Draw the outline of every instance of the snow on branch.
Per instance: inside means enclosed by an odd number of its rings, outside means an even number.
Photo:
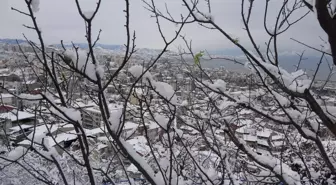
[[[40,0],[31,0],[30,3],[31,8],[33,12],[37,12],[41,9],[39,7],[40,3]]]
[[[194,11],[192,12],[196,19],[200,21],[214,21],[214,16],[212,14],[208,13],[203,13],[199,11]]]
[[[58,108],[51,107],[50,110],[52,113],[56,115],[65,120],[69,120],[71,122],[73,121],[81,123],[82,120],[80,111],[73,108],[69,108],[60,106],[54,105],[55,106]]]
[[[263,62],[260,62],[260,66],[257,64],[252,63],[248,62],[244,65],[252,71],[256,70],[263,75],[266,76],[266,72],[262,69],[261,66],[263,67],[274,76],[288,89],[294,92],[297,92],[302,93],[307,89],[309,88],[312,82],[308,77],[306,73],[302,70],[300,70],[290,73],[288,72],[284,69],[275,65]]]
[[[91,19],[93,16],[95,11],[87,11],[83,12],[83,13],[86,19]]]
[[[111,111],[109,121],[110,121],[112,132],[113,130],[116,134],[118,132],[120,125],[123,114],[123,110],[122,109],[119,109]]]
[[[278,101],[282,107],[286,107],[290,105],[291,102],[290,102],[288,98],[287,98],[275,91],[272,91],[272,93]]]
[[[301,185],[301,182],[299,174],[291,169],[288,165],[284,163],[280,160],[271,156],[259,155],[251,150],[245,143],[246,142],[240,139],[239,140],[241,147],[243,147],[247,154],[254,158],[254,159],[257,163],[261,164],[269,169],[278,176],[281,176],[285,182],[289,185]]]
[[[159,95],[160,95],[166,99],[170,101],[170,103],[174,104],[175,106],[177,103],[177,95],[176,97],[175,92],[172,86],[167,83],[163,82],[155,81],[153,80],[151,84],[155,89]]]
[[[27,152],[27,148],[20,146],[16,147],[14,150],[10,151],[7,155],[9,156],[7,158],[14,161],[19,159],[20,158]]]
[[[56,115],[65,120],[67,120],[71,122],[76,122],[80,123],[82,122],[81,113],[80,111],[73,108],[71,108],[60,106],[56,104],[54,99],[51,94],[44,94],[45,98],[49,101],[48,102],[52,104],[52,105],[49,110],[52,113]]]
[[[166,116],[158,113],[154,113],[154,118],[159,125],[160,126],[164,129],[167,130],[168,128],[169,118]]]
[[[216,91],[219,90],[223,92],[225,92],[226,88],[226,82],[222,81],[224,80],[218,79],[212,84],[213,83],[209,83],[206,85],[210,86],[208,87]]]
[[[88,53],[84,50],[78,49],[77,51],[73,49],[69,49],[65,51],[64,55],[72,60],[73,63],[73,67],[82,72],[86,75],[91,79],[95,81],[97,80],[97,75],[99,75],[101,79],[102,78],[104,74],[104,68],[97,63],[95,64],[93,64],[89,58]]]
[[[146,73],[145,70],[142,66],[138,65],[135,65],[131,67],[127,70],[136,78],[138,78],[142,76],[143,78],[143,82],[152,81],[153,79],[152,74],[151,76],[150,72],[147,71]]]
[[[124,140],[122,139],[120,139],[120,141],[124,147],[127,151],[128,156],[129,155],[139,163],[139,164],[147,173],[155,183],[156,184],[165,184],[165,182],[164,178],[161,173],[154,173],[153,169],[150,166],[145,160],[145,159],[140,156],[133,148],[131,145]]]
[[[34,101],[43,99],[44,98],[40,95],[36,95],[23,93],[19,95],[20,100],[21,99],[30,100]]]
[[[177,105],[177,97],[175,94],[175,92],[172,86],[167,83],[153,80],[153,77],[151,73],[147,71],[145,73],[145,69],[141,66],[139,65],[135,65],[129,68],[129,72],[135,77],[138,78],[142,77],[142,82],[143,82],[148,85],[151,85],[157,94],[158,94],[167,100],[172,104],[175,105]]]

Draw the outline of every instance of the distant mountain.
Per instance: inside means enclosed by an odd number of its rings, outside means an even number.
[[[26,40],[18,39],[0,39],[0,43],[15,44],[17,44],[17,41],[20,45],[22,43],[26,43]]]
[[[115,45],[101,44],[97,43],[96,46],[96,47],[100,47],[104,49],[113,50],[123,50],[124,48],[124,46],[122,45]],[[26,43],[28,42],[26,40],[18,39],[0,39],[0,43],[13,44],[17,44],[17,41],[19,44]],[[84,43],[73,43],[80,48],[85,49],[89,48],[88,47],[88,44]],[[61,47],[61,44],[52,44],[52,46],[57,47]],[[72,47],[72,44],[65,44],[65,47]]]
[[[224,60],[214,60],[212,61],[205,61],[201,63],[203,67],[213,68],[220,67],[224,67],[231,70],[241,70],[245,71],[246,70],[243,66]],[[280,60],[279,65],[290,72],[294,71],[297,68],[294,66],[298,64],[299,57],[292,53],[288,53],[279,56]],[[312,55],[304,57],[308,59],[301,62],[300,68],[306,70],[308,74],[312,74],[314,69],[316,69],[318,63],[320,59],[320,55]],[[243,54],[239,49],[224,49],[226,50],[209,51],[212,55],[223,56],[228,56],[242,58]],[[95,47],[111,51],[119,52],[125,50],[125,46],[121,45],[117,45],[103,44],[97,43]],[[148,56],[146,57],[150,58],[152,56],[156,56],[160,51],[160,50],[144,48],[138,48],[136,55]],[[319,73],[317,74],[318,78],[325,78],[329,73],[329,69],[328,64],[324,61],[320,67]],[[26,41],[21,39],[0,39],[0,43],[15,44],[20,43],[18,44],[26,43]],[[89,46],[85,43],[73,43],[77,46],[83,49],[87,49]],[[62,46],[59,44],[49,45],[51,46],[60,48]],[[65,47],[72,47],[72,44],[65,44]]]
[[[96,46],[96,47],[100,47],[104,49],[111,50],[123,50],[124,48],[124,46],[120,45],[115,45],[101,44],[97,43]],[[87,49],[88,48],[88,44],[86,43],[73,43],[78,47],[83,49]],[[66,44],[63,46],[68,47],[72,47],[72,44]],[[56,45],[52,45],[58,47],[62,47],[61,44],[54,44]]]
[[[124,45],[103,44],[98,43],[94,46],[97,52],[108,53],[123,53],[126,49]],[[141,48],[136,48],[136,53],[133,54],[133,56],[137,56],[145,60],[149,60],[155,56],[156,56],[162,51],[157,49]],[[17,44],[17,43],[16,39],[0,39],[0,44],[2,43],[13,44]],[[88,49],[88,44],[86,43],[74,43],[75,46],[80,48],[83,49]],[[62,45],[60,44],[52,44],[47,46],[53,48],[57,48],[61,49]],[[162,57],[169,56],[176,53],[169,51],[162,56]],[[68,48],[72,48],[73,47],[72,43],[67,43],[63,45],[65,46],[64,47]],[[28,43],[24,40],[18,40],[18,43],[21,44]]]

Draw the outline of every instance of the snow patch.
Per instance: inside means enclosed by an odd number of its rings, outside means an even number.
[[[301,185],[300,175],[296,172],[291,169],[288,165],[282,162],[278,159],[270,156],[263,155],[259,155],[251,150],[246,144],[245,141],[244,141],[240,139],[239,141],[245,149],[247,153],[249,153],[257,162],[269,167],[271,167],[273,172],[278,175],[282,176],[282,177],[287,184],[292,185]]]
[[[331,50],[330,45],[331,44],[327,43],[323,46],[323,49],[322,49],[325,53],[330,54],[332,54]]]
[[[98,65],[96,65],[96,70],[97,74],[101,77],[99,78],[103,78],[105,73],[105,71],[103,67],[104,66]]]
[[[290,105],[291,102],[288,100],[289,99],[285,97],[278,93],[279,92],[272,91],[272,93],[275,97],[279,103],[282,107],[286,107]]]
[[[35,95],[23,93],[19,95],[20,100],[21,99],[32,100],[41,100],[43,97],[40,95]]]
[[[131,145],[125,141],[121,139],[120,140],[120,141],[125,149],[126,149],[127,153],[128,154],[143,168],[151,178],[152,179],[154,180],[155,184],[165,184],[164,178],[161,173],[157,173],[155,174],[153,170],[150,166],[145,160],[145,159],[140,156],[133,148],[132,145]]]
[[[81,123],[82,121],[81,115],[80,111],[72,108],[63,107],[55,105],[53,105],[57,107],[57,110],[55,107],[51,107],[49,111],[56,115],[65,120],[78,122]]]
[[[21,146],[16,147],[15,149],[8,153],[8,157],[7,158],[14,161],[15,160],[16,160],[22,157],[27,151],[27,149]]]
[[[169,121],[169,118],[167,116],[157,113],[155,113],[154,116],[154,118],[159,125],[164,129],[167,130]]]
[[[209,84],[209,87],[212,89],[217,90],[217,89],[223,92],[226,90],[226,82],[222,81],[224,80],[218,79],[212,84]]]
[[[41,9],[39,7],[40,3],[40,0],[31,0],[30,3],[31,8],[33,12],[37,12]]]
[[[136,78],[139,78],[143,73],[144,82],[145,81],[147,81],[147,78],[150,82],[152,79],[152,75],[147,71],[144,75],[143,72],[144,74],[145,69],[141,66],[139,65],[135,65],[131,67],[127,70]]]
[[[78,49],[77,52],[73,49],[69,49],[65,51],[64,55],[73,60],[73,66],[80,71],[84,73],[91,79],[95,81],[97,80],[97,73],[99,76],[100,74],[102,78],[104,72],[103,67],[98,65],[99,64],[94,65],[90,59],[89,60],[88,53],[84,50]]]
[[[122,118],[123,111],[122,109],[118,109],[116,110],[115,110],[110,113],[110,117],[109,119],[111,126],[112,131],[117,132],[120,126],[120,121]]]
[[[183,100],[180,106],[188,106],[188,101],[187,100]]]
[[[153,80],[153,76],[148,71],[144,73],[145,69],[141,66],[139,65],[135,65],[131,67],[130,66],[129,71],[135,78],[143,77],[143,82],[146,84],[150,83],[150,85],[154,88],[157,93],[174,105],[177,105],[177,97],[175,94],[175,92],[172,86],[167,83]]]
[[[252,71],[258,70],[263,76],[268,76],[262,68],[263,67],[279,80],[285,87],[294,92],[297,92],[302,93],[307,89],[309,88],[312,82],[308,77],[306,73],[302,70],[299,70],[295,72],[291,73],[287,72],[286,70],[282,68],[269,63],[261,62],[260,58],[256,56],[253,56],[260,62],[260,66],[257,64],[252,64],[249,62],[245,63],[245,66],[251,70]],[[252,51],[250,53],[253,55]]]
[[[177,105],[177,95],[176,97],[175,92],[172,86],[167,83],[164,82],[154,81],[153,80],[152,85],[153,85],[155,89],[158,93],[160,95],[169,101],[173,104]]]
[[[94,11],[87,11],[83,12],[83,13],[86,19],[91,19],[93,17],[94,13]]]

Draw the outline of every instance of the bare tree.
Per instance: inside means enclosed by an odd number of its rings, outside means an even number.
[[[73,44],[69,48],[61,42],[62,48],[49,48],[45,44],[35,16],[39,1],[35,0],[25,0],[27,11],[12,9],[31,19],[33,25],[25,27],[36,31],[40,43],[26,40],[32,50],[33,60],[19,43],[21,55],[28,67],[21,67],[23,83],[22,93],[13,95],[25,104],[24,110],[33,114],[34,122],[29,126],[18,123],[17,127],[23,138],[13,146],[3,147],[0,157],[1,178],[5,179],[4,183],[80,184],[96,184],[103,183],[120,184],[122,179],[126,179],[126,184],[134,184],[135,177],[143,177],[146,182],[138,182],[156,185],[167,184],[239,184],[243,182],[255,184],[333,184],[335,173],[334,139],[336,132],[334,107],[326,104],[321,93],[328,80],[319,88],[314,87],[314,82],[321,63],[327,61],[330,54],[322,51],[320,60],[313,76],[309,76],[301,69],[304,53],[302,53],[295,71],[291,73],[282,68],[278,50],[278,37],[306,16],[309,11],[298,16],[292,17],[295,12],[304,7],[308,3],[295,0],[284,0],[278,10],[274,28],[268,28],[267,23],[270,1],[265,1],[263,24],[269,37],[265,50],[260,49],[250,28],[251,14],[255,1],[241,1],[241,16],[246,33],[254,51],[249,50],[217,24],[211,15],[211,1],[181,1],[187,12],[176,16],[170,13],[167,5],[164,12],[158,8],[155,0],[143,1],[156,23],[158,31],[165,45],[153,58],[143,61],[137,58],[136,35],[130,28],[130,2],[125,0],[125,26],[127,38],[124,52],[118,64],[105,65],[105,58],[100,58],[100,49],[96,47],[101,32],[96,37],[92,33],[92,23],[102,4],[99,0],[93,12],[83,12],[79,1],[75,0],[78,12],[84,21],[88,49],[84,50]],[[180,34],[185,24],[197,24],[220,33],[244,53],[245,60],[229,58],[232,62],[244,65],[251,72],[246,76],[232,78],[241,78],[245,85],[238,90],[232,91],[235,86],[201,66],[202,59],[215,60],[220,58],[209,55],[202,57],[202,53],[194,53],[191,42]],[[38,94],[32,94],[24,72],[27,68],[41,86]],[[175,67],[181,78],[162,77],[163,71],[156,72],[155,68],[165,69],[172,68],[171,60],[179,61]],[[174,35],[170,38],[164,35],[161,25],[162,20],[168,21],[177,25]],[[172,43],[180,37],[186,44],[177,55],[172,55],[168,50]],[[181,87],[192,88],[181,95]],[[19,119],[20,111],[11,111]],[[9,141],[14,136],[4,132]],[[331,66],[328,81],[334,72]],[[335,44],[328,33],[331,46]],[[15,174],[18,169],[26,175]],[[205,5],[207,12],[203,11]]]

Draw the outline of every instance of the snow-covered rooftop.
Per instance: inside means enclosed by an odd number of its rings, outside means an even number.
[[[283,135],[274,135],[270,138],[273,140],[281,140],[285,139],[285,136]]]
[[[257,141],[257,137],[252,135],[244,135],[243,139],[246,141],[255,142]]]
[[[265,130],[259,131],[257,132],[257,136],[260,137],[269,138],[272,133],[272,131],[267,129],[263,129]]]
[[[284,145],[286,143],[283,141],[272,141],[271,143],[273,147],[280,147]]]
[[[9,129],[13,132],[16,132],[21,130],[22,129],[32,128],[34,125],[30,125],[22,124],[19,126],[12,127]]]
[[[132,144],[133,149],[138,153],[144,156],[145,155],[146,155],[150,152],[150,148],[149,147],[146,143],[147,143],[147,139],[143,136],[139,136],[135,137],[133,139],[127,140],[127,144],[128,142],[131,146]]]
[[[27,112],[21,111],[10,111],[12,112],[2,113],[0,115],[0,120],[1,118],[4,119],[8,119],[12,121],[18,121],[26,119],[30,119],[35,117],[35,115]]]
[[[0,98],[10,98],[14,97],[14,95],[7,93],[1,93],[0,96]]]
[[[129,121],[125,122],[123,129],[124,128],[126,130],[135,128],[139,126],[139,125],[133,122]]]
[[[103,127],[98,127],[100,128],[91,129],[91,130],[89,129],[85,129],[85,133],[89,136],[93,136],[101,133],[104,133],[104,129],[107,133],[107,129]]]
[[[118,110],[123,108],[123,105],[115,104],[112,103],[108,105],[109,110],[111,111]],[[99,113],[101,112],[98,106],[96,105],[92,106],[91,106],[87,108],[85,108],[85,110],[91,112],[97,113],[101,114]]]
[[[134,165],[132,163],[129,167],[128,166],[126,170],[129,172],[137,173],[138,171],[137,167]]]
[[[267,146],[269,146],[268,142],[265,140],[258,139],[257,141],[258,145]]]
[[[242,127],[241,127],[237,129],[236,130],[237,133],[246,134],[248,134],[252,132],[253,131],[249,128],[245,126],[244,126]]]
[[[145,124],[149,126],[148,127],[149,130],[159,128],[160,127],[157,123],[153,121],[149,121],[149,122]]]

